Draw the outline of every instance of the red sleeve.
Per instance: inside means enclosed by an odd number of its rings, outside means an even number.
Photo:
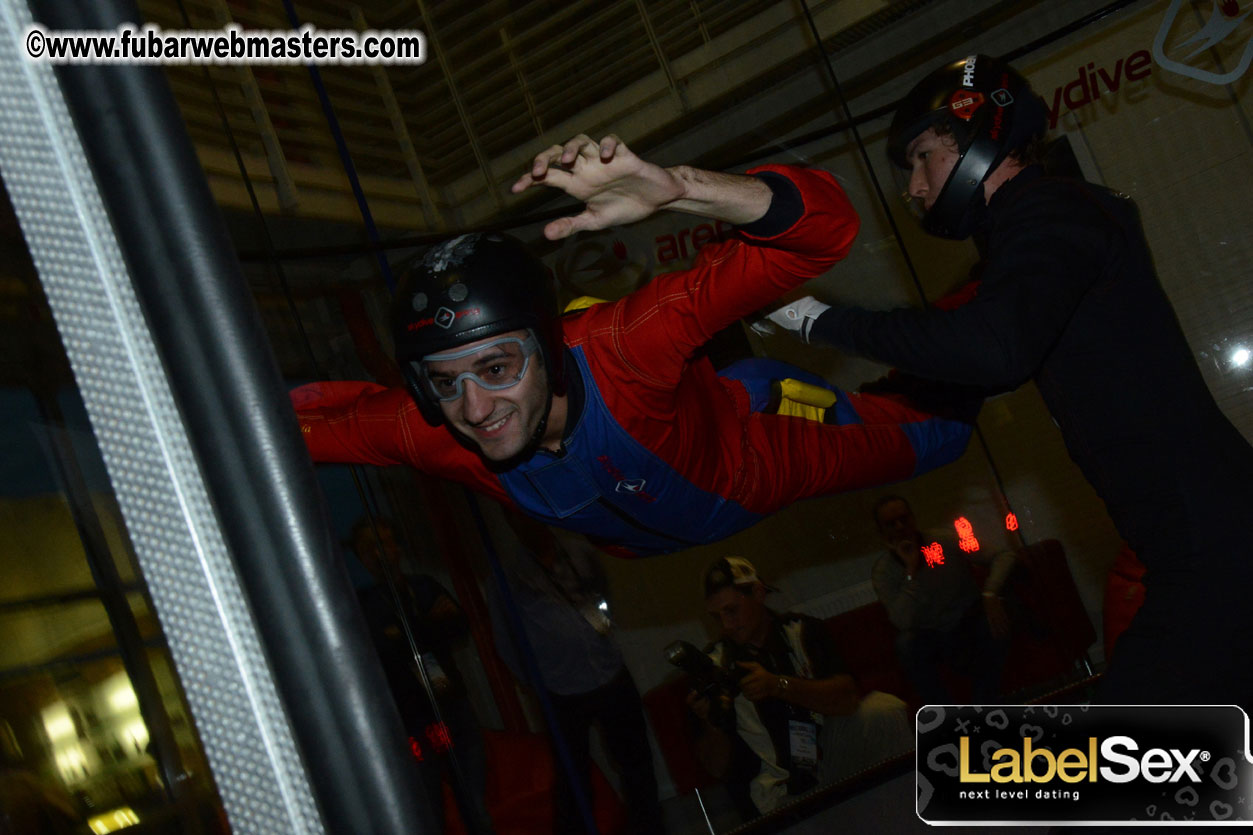
[[[307,384],[290,391],[290,397],[299,421],[303,437],[314,461],[322,463],[372,464],[382,466],[404,464],[430,474],[459,481],[499,499],[507,500],[498,480],[487,470],[479,456],[458,443],[445,428],[429,426],[404,388],[387,388],[370,382],[334,381]]]
[[[794,184],[804,208],[801,217],[782,231],[769,237],[758,237],[741,230],[737,239],[704,248],[692,269],[661,276],[615,305],[614,329],[621,337],[616,347],[622,358],[644,382],[667,389],[675,384],[692,354],[722,328],[765,307],[782,294],[823,273],[846,255],[859,228],[859,218],[837,180],[825,171],[770,164],[748,173],[773,172]],[[777,209],[774,201],[764,221]],[[758,221],[752,227],[769,226]]]
[[[421,461],[414,446],[404,442],[407,424],[404,413],[406,407],[413,404],[404,389],[391,389],[369,382],[335,381],[312,383],[295,389],[289,394],[299,420],[303,437],[313,460],[324,463],[352,463],[386,465],[406,463],[421,468]]]

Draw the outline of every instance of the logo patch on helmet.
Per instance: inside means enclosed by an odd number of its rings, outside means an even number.
[[[995,104],[1001,107],[1005,107],[1013,103],[1014,99],[1006,88],[1002,87],[991,93],[990,98]]]
[[[976,69],[977,55],[971,55],[965,59],[962,82],[963,86],[970,88],[974,87],[974,77]]]
[[[455,321],[468,316],[476,316],[481,314],[481,308],[475,307],[454,313],[447,308],[440,308],[434,317],[427,317],[408,323],[405,327],[406,332],[416,332],[433,324],[445,329],[449,328]]]
[[[949,107],[956,118],[968,121],[974,116],[976,112],[985,102],[984,94],[978,92],[970,92],[959,90],[953,93],[950,99]]]

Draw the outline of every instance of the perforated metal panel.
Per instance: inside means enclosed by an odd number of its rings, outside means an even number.
[[[29,9],[15,0],[3,0],[0,17],[0,169],[54,315],[201,738],[235,832],[312,833],[324,831],[307,778],[216,517],[114,235],[50,65],[27,61],[17,50],[30,23]]]

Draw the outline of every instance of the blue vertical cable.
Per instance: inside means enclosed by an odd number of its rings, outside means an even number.
[[[374,247],[375,256],[378,261],[379,267],[390,292],[395,294],[396,282],[381,246],[381,239],[371,213],[364,193],[326,89],[316,65],[307,65],[313,86],[317,94],[330,130],[355,197],[369,238]],[[291,0],[283,0],[283,4],[293,29],[300,29],[302,24]]]
[[[463,488],[501,595],[508,623],[517,640],[518,649],[526,675],[530,679],[555,742],[554,746],[568,777],[587,832],[591,835],[598,834],[587,789],[586,774],[581,774],[573,760],[556,717],[555,711],[536,661],[533,649],[493,543],[476,496],[469,488]]]

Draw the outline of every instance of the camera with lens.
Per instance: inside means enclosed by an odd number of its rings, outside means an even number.
[[[720,667],[705,653],[689,642],[678,640],[667,646],[665,652],[667,661],[691,677],[692,689],[710,702],[708,720],[715,727],[730,731],[734,729],[735,717],[733,702],[739,691],[739,681],[746,671],[741,668],[730,670]]]

